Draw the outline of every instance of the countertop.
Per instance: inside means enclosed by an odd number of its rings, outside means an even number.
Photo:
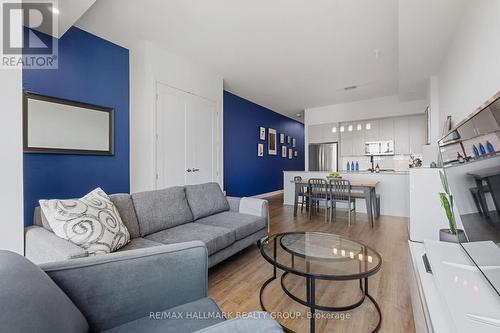
[[[405,170],[399,171],[393,170],[395,171],[381,171],[378,173],[373,173],[370,171],[365,170],[355,171],[348,171],[340,170],[338,173],[347,175],[348,174],[371,174],[375,175],[380,174],[388,175],[392,174],[397,175],[408,175],[409,171]],[[320,172],[326,173],[330,173],[327,171],[301,171],[289,170],[285,170],[282,172],[286,172],[299,173],[297,172],[304,173],[322,173]]]

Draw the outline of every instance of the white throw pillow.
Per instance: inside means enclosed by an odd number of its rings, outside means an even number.
[[[128,243],[130,239],[129,233],[126,227],[123,223],[115,206],[105,192],[101,189],[97,188],[80,199],[76,199],[60,200],[56,199],[39,201],[41,209],[54,233],[58,236],[84,248],[90,255],[103,254],[114,252]]]

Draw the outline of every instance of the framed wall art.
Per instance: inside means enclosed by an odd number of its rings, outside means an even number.
[[[264,144],[260,143],[258,145],[258,156],[261,157],[264,155]]]
[[[268,131],[268,154],[271,155],[277,155],[277,137],[276,130],[271,128],[269,128]]]
[[[282,149],[281,154],[282,158],[286,158],[287,156],[287,147],[283,145],[281,148],[282,148],[281,151]]]
[[[266,131],[264,127],[260,127],[259,130],[259,139],[261,140],[265,140],[266,135]]]

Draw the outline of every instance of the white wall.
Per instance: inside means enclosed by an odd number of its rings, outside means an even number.
[[[0,140],[2,143],[2,162],[0,168],[0,182],[1,186],[0,193],[0,209],[2,213],[1,221],[0,244],[0,249],[10,250],[22,254],[24,253],[23,221],[23,175],[22,144],[22,73],[20,69],[0,69]]]
[[[387,96],[384,97],[353,102],[326,106],[306,109],[305,112],[305,124],[307,125],[327,123],[352,121],[356,120],[381,118],[423,113],[428,105],[426,100],[419,100],[401,103],[398,96]]]
[[[478,107],[500,90],[500,45],[498,41],[500,29],[500,0],[481,0],[479,1],[468,1],[462,18],[456,30],[451,44],[439,73],[440,124],[442,125],[448,115],[452,115],[452,122],[456,124],[470,114]]]
[[[222,129],[223,109],[223,78],[209,69],[178,56],[172,54],[153,42],[145,41],[136,43],[130,47],[131,67],[131,158],[131,192],[150,190],[155,189],[155,107],[156,83],[159,82],[206,98],[217,102],[220,122],[220,141],[219,171],[221,187],[223,178],[223,145]]]

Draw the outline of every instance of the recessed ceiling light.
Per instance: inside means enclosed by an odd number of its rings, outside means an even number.
[[[365,128],[367,129],[365,130],[370,130],[371,128],[371,124],[369,123],[367,123]]]
[[[61,13],[60,12],[58,8],[54,7],[51,8],[52,13],[57,15]]]
[[[344,132],[345,130],[344,126],[340,126],[340,132]]]
[[[356,89],[357,87],[356,85],[352,85],[350,86],[344,87],[344,91],[345,90],[347,91]]]
[[[336,133],[337,132],[337,128],[335,127],[336,126],[332,127],[332,133]]]
[[[362,125],[360,124],[357,125],[357,129],[358,131],[362,130]]]
[[[349,132],[353,131],[353,126],[351,125],[348,126],[348,131],[351,131]]]

